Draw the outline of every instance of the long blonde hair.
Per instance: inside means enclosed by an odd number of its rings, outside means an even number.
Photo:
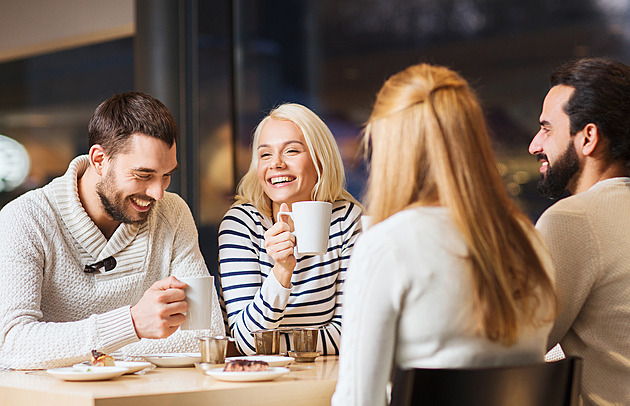
[[[318,179],[311,194],[311,200],[334,202],[338,200],[347,200],[361,206],[359,202],[345,189],[346,178],[341,155],[333,135],[327,126],[314,112],[302,105],[291,103],[286,103],[274,109],[259,123],[254,132],[252,147],[252,157],[249,169],[238,184],[235,204],[248,203],[253,204],[260,213],[272,217],[272,203],[269,197],[265,194],[257,176],[258,156],[257,149],[261,132],[265,124],[271,119],[289,121],[296,125],[302,133],[305,139],[308,151],[316,169]]]
[[[412,66],[389,78],[380,91],[366,128],[366,141],[371,149],[371,167],[367,193],[368,211],[377,223],[404,209],[417,205],[439,205],[447,208],[468,246],[474,281],[476,305],[480,328],[490,340],[509,345],[517,340],[519,323],[537,324],[536,311],[541,304],[550,304],[549,321],[556,315],[556,301],[552,283],[536,253],[529,235],[534,234],[532,224],[516,207],[507,195],[496,165],[483,114],[476,97],[466,81],[448,68],[421,64]]]

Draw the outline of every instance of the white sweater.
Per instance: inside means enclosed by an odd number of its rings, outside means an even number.
[[[358,239],[350,262],[346,285],[339,377],[332,404],[336,406],[386,405],[386,387],[394,364],[404,368],[456,368],[460,367],[525,364],[543,361],[551,321],[536,328],[522,327],[517,343],[509,347],[490,341],[476,329],[477,318],[473,310],[473,285],[466,244],[452,221],[446,207],[424,207],[402,211],[374,226]],[[539,239],[532,236],[541,260],[550,274],[552,270],[549,255]]]
[[[154,282],[172,275],[179,276],[207,275],[208,271],[199,250],[197,232],[190,212],[184,201],[175,194],[165,193],[164,198],[155,204],[146,222],[141,225],[121,224],[108,241],[86,213],[78,198],[77,179],[82,176],[89,165],[87,155],[73,159],[66,174],[42,188],[27,193],[6,205],[0,212],[0,330],[0,367],[17,369],[55,367],[69,365],[88,359],[92,348],[107,353],[120,349],[122,357],[152,352],[199,351],[196,336],[200,332],[180,331],[163,340],[138,340],[129,310]],[[115,269],[105,275],[84,273],[84,267],[113,255],[117,261]],[[224,334],[224,325],[215,294],[211,334]]]
[[[586,191],[559,201],[546,211],[535,225],[547,242],[556,271],[556,282],[560,312],[549,338],[550,347],[559,342],[566,355],[583,357],[582,396],[585,405],[630,405],[630,177],[609,179],[599,182]]]

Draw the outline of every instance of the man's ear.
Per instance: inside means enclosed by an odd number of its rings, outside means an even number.
[[[104,167],[108,158],[108,157],[103,148],[100,144],[95,144],[90,148],[89,153],[89,159],[91,165],[99,176],[102,176],[104,171]]]
[[[597,146],[600,142],[600,135],[597,127],[594,123],[589,123],[577,134],[580,135],[579,142],[578,149],[581,149],[582,154],[585,156],[592,156]]]

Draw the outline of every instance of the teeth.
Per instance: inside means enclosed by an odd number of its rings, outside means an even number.
[[[148,201],[140,200],[136,198],[132,198],[132,199],[134,202],[136,204],[141,207],[146,207],[150,205],[151,203],[151,201]]]
[[[295,178],[291,178],[287,176],[283,176],[279,177],[271,178],[270,181],[272,185],[279,183],[289,182],[293,180]]]

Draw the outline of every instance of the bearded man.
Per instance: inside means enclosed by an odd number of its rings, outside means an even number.
[[[532,140],[528,151],[542,161],[538,191],[549,198],[559,198],[566,190],[572,195],[557,202],[542,215],[536,225],[549,247],[556,272],[556,285],[560,311],[549,339],[549,348],[560,343],[565,354],[583,358],[582,398],[585,405],[630,405],[630,266],[630,66],[604,58],[585,58],[564,65],[551,75],[551,88],[544,100],[539,131]]]
[[[113,96],[97,107],[89,123],[89,154],[74,158],[65,174],[42,188],[28,192],[6,205],[0,212],[0,368],[24,369],[66,366],[88,359],[92,349],[105,353],[119,352],[122,358],[145,353],[198,351],[198,331],[176,331],[186,318],[185,285],[176,277],[209,275],[199,249],[197,232],[190,210],[180,197],[166,191],[172,174],[177,168],[176,151],[177,126],[172,115],[161,102],[144,93],[130,92]],[[224,324],[214,292],[212,329],[204,334],[224,334]]]

